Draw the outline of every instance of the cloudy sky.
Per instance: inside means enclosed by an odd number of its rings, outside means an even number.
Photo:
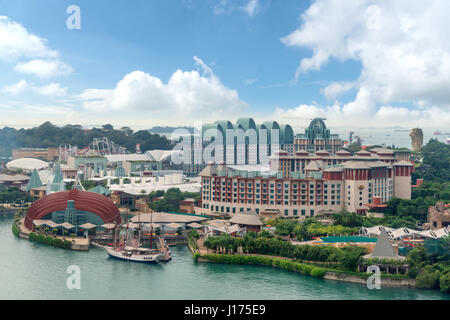
[[[65,22],[70,15],[66,11],[75,1],[53,0],[0,0],[0,126],[30,127],[48,120],[60,125],[71,123],[89,126],[107,123],[136,128],[149,128],[155,125],[191,125],[196,122],[223,119],[235,120],[242,116],[252,116],[258,121],[274,119],[297,127],[305,127],[314,116],[326,117],[328,125],[335,128],[399,127],[450,128],[450,0],[314,0],[192,0],[76,1],[81,11],[81,30],[68,29]]]

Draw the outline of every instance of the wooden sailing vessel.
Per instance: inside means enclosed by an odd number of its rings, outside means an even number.
[[[151,227],[150,244],[149,248],[143,248],[140,242],[141,226],[139,223],[137,241],[133,241],[133,239],[128,239],[129,230],[128,211],[127,214],[127,222],[126,235],[123,246],[117,244],[117,225],[115,229],[114,239],[114,243],[113,247],[105,247],[106,250],[109,256],[113,258],[132,262],[155,263],[159,263],[163,257],[163,260],[166,255],[164,251],[159,248],[157,249],[152,248],[153,229]]]

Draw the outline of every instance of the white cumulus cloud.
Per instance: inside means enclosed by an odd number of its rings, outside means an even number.
[[[448,39],[450,2],[445,0],[416,1],[366,0],[315,0],[301,16],[301,24],[298,29],[281,39],[285,45],[312,49],[311,56],[302,58],[296,72],[296,78],[304,73],[322,69],[330,60],[341,61],[353,60],[361,63],[361,72],[358,79],[351,81],[336,81],[321,91],[329,99],[335,99],[340,95],[352,89],[357,89],[355,100],[338,107],[344,117],[355,119],[373,117],[373,121],[406,122],[425,123],[424,119],[428,120],[428,126],[433,126],[434,122],[442,124],[443,120],[448,119],[450,108],[450,43]],[[400,104],[406,107],[396,107],[392,104]],[[327,106],[321,110],[329,111]]]
[[[67,88],[63,87],[58,83],[51,83],[47,85],[41,86],[37,86],[31,83],[29,83],[23,79],[14,84],[9,86],[3,86],[2,91],[13,95],[17,95],[27,91],[31,91],[41,95],[52,97],[59,96],[65,96],[67,93]]]
[[[51,50],[47,45],[47,40],[31,33],[27,31],[27,29],[19,23],[13,21],[9,18],[4,16],[0,16],[0,60],[11,61],[21,58],[32,58],[36,57],[47,58],[56,58],[58,55],[57,51]]]
[[[17,95],[28,89],[29,85],[26,80],[22,79],[15,84],[7,86],[2,87],[2,91],[13,95]]]
[[[142,71],[134,71],[125,75],[123,79],[119,81],[114,89],[86,89],[77,98],[83,101],[84,109],[91,111],[117,110],[122,111],[136,111],[149,113],[168,114],[179,117],[190,117],[194,119],[198,119],[226,114],[230,115],[246,108],[247,104],[239,99],[237,91],[226,87],[206,64],[199,57],[194,57],[195,63],[203,69],[203,76],[196,70],[188,71],[176,70],[166,84],[158,78]]]
[[[73,72],[73,68],[65,63],[58,60],[50,60],[36,59],[26,62],[22,62],[18,63],[15,67],[15,71],[26,74],[34,75],[43,78],[49,78],[67,75]]]

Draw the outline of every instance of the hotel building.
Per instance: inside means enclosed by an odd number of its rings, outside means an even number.
[[[308,128],[306,129],[304,134],[298,134],[295,136],[294,147],[294,151],[299,151],[303,150],[309,153],[314,153],[323,150],[327,151],[333,155],[338,151],[342,149],[343,143],[338,134],[331,134],[330,130],[326,126],[323,118],[314,118],[311,122]]]
[[[217,144],[213,153],[215,163],[226,163],[229,165],[268,164],[269,160],[269,156],[274,154],[280,150],[284,150],[289,154],[293,154],[294,148],[294,132],[291,126],[286,124],[280,124],[275,121],[267,121],[261,124],[257,124],[252,118],[239,118],[234,124],[227,120],[219,120],[212,123],[203,125],[201,135],[196,137],[191,136],[189,153],[183,152],[184,172],[190,175],[199,173],[202,169],[206,167],[207,161],[203,157],[205,148],[210,144],[214,142]],[[219,134],[222,138],[217,138]]]
[[[377,153],[362,151],[353,156],[337,152],[336,156],[327,155],[323,152],[319,152],[312,156],[301,153],[293,157],[284,152],[280,152],[280,159],[271,159],[271,163],[279,161],[282,170],[259,171],[245,170],[237,166],[216,165],[210,164],[201,171],[202,198],[195,212],[204,214],[215,213],[226,213],[231,215],[248,211],[254,211],[261,215],[268,213],[284,217],[294,217],[303,218],[312,217],[323,212],[338,212],[344,210],[364,215],[370,207],[379,205],[395,197],[409,200],[411,196],[411,174],[413,167],[410,162],[402,161],[398,162],[391,154],[381,152]]]

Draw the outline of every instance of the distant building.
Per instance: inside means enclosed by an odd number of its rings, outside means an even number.
[[[265,215],[269,212],[275,215],[279,212],[281,217],[295,217],[302,218],[313,217],[324,211],[330,210],[337,212],[344,210],[361,214],[366,214],[370,207],[365,204],[384,203],[395,197],[406,199],[411,199],[411,180],[412,164],[407,162],[398,162],[394,163],[384,162],[375,157],[367,156],[349,160],[339,165],[333,166],[327,166],[323,160],[311,160],[301,172],[291,172],[285,177],[282,172],[267,172],[239,170],[223,165],[209,165],[199,174],[201,178],[201,204],[196,209],[196,213],[210,214],[215,213],[224,213],[232,215],[252,211]]]
[[[70,156],[67,161],[68,169],[81,170],[83,173],[83,178],[86,179],[96,176],[103,176],[106,169],[108,160],[104,157],[100,156]]]
[[[57,147],[50,147],[48,148],[25,148],[13,149],[12,152],[12,160],[14,160],[22,158],[33,158],[42,159],[48,161],[53,161],[58,159],[59,157],[59,151]]]
[[[435,230],[446,227],[450,226],[450,210],[448,209],[448,205],[444,204],[444,202],[437,202],[435,206],[430,206],[428,210],[427,223],[427,224],[431,230]]]
[[[11,170],[22,170],[26,172],[32,172],[34,169],[41,170],[49,167],[49,163],[46,162],[39,159],[31,158],[19,158],[21,159],[16,159],[11,161],[6,164],[6,167]]]
[[[51,221],[56,224],[67,223],[76,228],[86,223],[91,223],[97,225],[102,225],[106,223],[121,223],[121,218],[117,206],[108,198],[94,192],[82,191],[75,188],[71,190],[53,193],[42,198],[33,203],[26,215],[24,224],[30,230],[32,230],[37,220]]]
[[[200,137],[191,136],[191,148],[190,153],[183,153],[184,172],[189,175],[197,175],[207,164],[203,157],[203,149],[213,142],[219,143],[214,152],[214,161],[216,164],[225,163],[229,165],[239,164],[240,165],[253,164],[253,165],[267,162],[269,156],[280,150],[284,150],[290,154],[294,152],[294,133],[292,127],[286,124],[280,124],[275,121],[267,121],[261,124],[256,124],[253,118],[239,118],[234,125],[231,121],[225,120],[220,120],[213,123],[203,125]],[[215,140],[220,133],[222,141]]]
[[[15,187],[21,189],[25,187],[28,183],[30,179],[30,177],[25,175],[17,174],[13,175],[7,174],[0,174],[0,185],[2,185],[6,187]]]
[[[333,155],[338,151],[342,149],[343,143],[338,134],[331,134],[330,130],[326,126],[324,120],[321,118],[314,118],[311,122],[308,128],[306,129],[304,134],[298,134],[295,136],[294,147],[295,151],[306,151],[309,153],[315,153],[323,150],[328,152]]]

